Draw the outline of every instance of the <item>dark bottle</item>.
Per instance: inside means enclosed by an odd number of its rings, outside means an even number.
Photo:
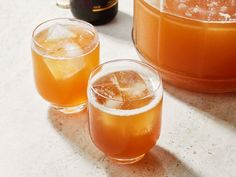
[[[84,20],[93,24],[94,25],[101,25],[107,23],[113,19],[116,15],[118,11],[118,0],[70,0],[70,3],[71,11],[74,16],[75,17],[79,19]]]

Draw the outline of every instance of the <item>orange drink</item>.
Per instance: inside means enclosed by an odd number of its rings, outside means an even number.
[[[38,91],[42,97],[62,112],[69,113],[79,111],[85,107],[87,100],[86,93],[88,77],[89,77],[90,73],[99,63],[99,45],[97,33],[93,26],[85,22],[72,19],[53,19],[45,22],[39,25],[35,30],[33,34],[32,53],[34,72],[35,80]]]
[[[162,100],[162,84],[157,72],[148,65],[137,61],[127,60],[118,60],[114,61],[108,62],[98,67],[90,76],[88,91],[89,125],[91,138],[95,145],[112,160],[121,164],[128,164],[133,163],[141,159],[155,144],[160,134],[161,124]]]
[[[136,47],[145,60],[156,66],[161,73],[164,79],[169,82],[178,86],[197,91],[210,92],[224,92],[236,90],[236,47],[235,43],[236,39],[236,5],[235,1],[226,0],[226,1],[217,0],[211,1],[201,1],[189,0],[185,1],[177,0],[162,0],[158,1],[150,0],[134,0],[134,31],[133,36]]]

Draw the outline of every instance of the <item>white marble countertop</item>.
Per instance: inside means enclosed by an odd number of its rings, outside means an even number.
[[[236,177],[236,94],[206,95],[181,90],[165,84],[163,121],[161,137],[157,144],[145,158],[137,164],[126,166],[116,165],[106,159],[102,153],[97,150],[90,140],[88,133],[86,112],[67,117],[50,109],[48,105],[38,94],[34,86],[30,49],[31,33],[35,26],[45,20],[57,17],[72,17],[70,11],[56,7],[54,0],[1,0],[0,11],[0,88],[0,177],[134,177]],[[120,0],[120,12],[112,23],[98,28],[101,44],[101,61],[118,58],[137,58],[130,36],[132,23],[132,0]]]

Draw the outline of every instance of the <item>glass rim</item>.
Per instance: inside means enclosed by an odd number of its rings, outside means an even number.
[[[87,25],[87,26],[92,28],[93,29],[92,33],[93,32],[95,36],[92,42],[87,47],[94,45],[94,47],[90,48],[92,49],[78,56],[80,57],[86,55],[95,49],[99,43],[98,31],[96,29],[93,25],[85,21],[73,18],[54,18],[42,22],[37,25],[34,29],[31,36],[33,44],[34,45],[41,49],[45,50],[47,52],[56,51],[52,49],[48,49],[42,46],[35,38],[35,37],[38,33],[36,34],[37,29],[38,29],[42,26],[50,22],[57,21],[65,20],[73,22],[79,22],[77,23],[82,24]],[[47,55],[47,58],[58,59],[73,59],[76,57],[57,57],[51,56],[48,54],[44,54],[40,53],[40,55]],[[34,50],[38,50],[35,52],[40,52],[40,50],[34,48]],[[72,51],[77,49],[69,49],[71,50],[66,50],[68,51]],[[31,47],[33,47],[32,44]]]
[[[113,59],[115,60],[108,61],[101,64],[96,67],[90,74],[88,82],[88,94],[90,89],[91,90],[96,94],[106,99],[112,100],[120,103],[124,102],[117,99],[111,98],[110,98],[104,95],[97,92],[93,87],[91,83],[91,81],[93,77],[99,69],[103,67],[105,65],[112,63],[126,62],[135,63],[144,67],[149,68],[147,69],[152,71],[151,72],[155,73],[159,82],[158,85],[152,92],[145,96],[141,98],[136,99],[129,101],[131,102],[143,100],[150,97],[154,96],[158,91],[161,87],[162,85],[162,81],[160,75],[156,69],[152,66],[151,65],[144,62],[133,59]],[[90,98],[88,95],[88,99]],[[162,93],[163,95],[163,90]]]

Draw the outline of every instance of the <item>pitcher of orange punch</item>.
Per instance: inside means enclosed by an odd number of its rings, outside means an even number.
[[[134,19],[133,38],[136,48],[142,59],[156,67],[161,73],[164,80],[179,87],[201,92],[225,92],[236,91],[236,47],[235,43],[236,39],[236,0],[209,0],[205,1],[187,0],[134,0]]]

